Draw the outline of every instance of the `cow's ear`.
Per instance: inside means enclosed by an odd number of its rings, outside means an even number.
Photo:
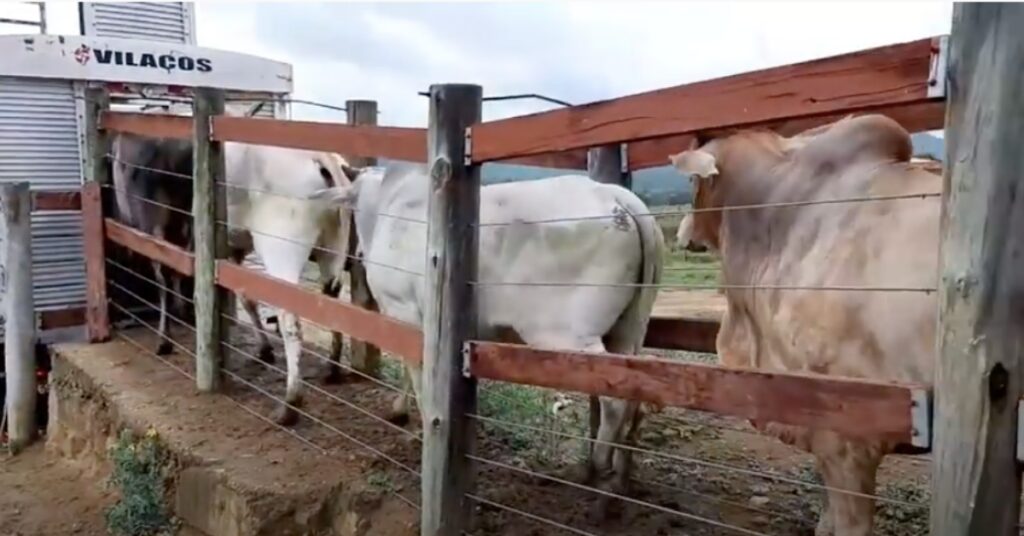
[[[675,168],[683,174],[691,175],[702,178],[710,178],[716,176],[719,172],[716,165],[716,159],[714,155],[707,151],[698,149],[685,151],[669,157],[670,161]]]
[[[344,174],[349,180],[349,181],[354,183],[357,179],[359,175],[363,172],[364,168],[359,167],[351,166],[347,164],[343,164],[341,168]]]

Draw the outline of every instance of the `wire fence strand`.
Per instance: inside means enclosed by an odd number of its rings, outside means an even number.
[[[303,351],[323,362],[331,366],[337,366],[364,379],[372,382],[380,386],[398,393],[404,393],[403,389],[360,371],[348,365],[333,360],[328,356],[312,350],[304,346]],[[283,343],[284,339],[279,335],[253,323],[248,323],[234,317],[221,313],[224,318],[233,322],[238,326],[252,329],[262,333],[278,341]],[[330,351],[313,341],[304,341],[314,346],[322,351]],[[314,322],[304,319],[302,321],[307,322],[330,332],[330,330]]]
[[[183,209],[176,207],[137,195],[116,187],[110,184],[105,184],[101,187],[117,192],[118,192],[148,204],[162,208],[191,218],[193,215],[192,213]]]
[[[131,168],[143,170],[183,180],[193,181],[194,177],[190,174],[184,174],[156,168],[149,167],[122,160],[112,153],[106,153],[105,157],[113,162],[116,162]]]
[[[190,304],[194,304],[194,300],[189,298],[162,284],[151,278],[142,275],[136,271],[106,257],[105,262],[134,277],[140,280],[148,283]]]
[[[857,492],[801,480],[775,473],[740,467],[664,452],[626,444],[604,441],[575,434],[518,423],[511,422],[475,414],[465,414],[469,418],[507,428],[516,428],[545,433],[594,444],[599,444],[669,460],[696,465],[738,474],[743,474],[798,486],[829,492],[833,492],[911,508],[929,508],[927,504],[914,503],[876,495]]]
[[[575,534],[582,536],[597,536],[596,534],[561,523],[535,514],[490,500],[475,494],[467,493],[466,497],[476,502],[501,510],[518,515],[536,522]]]
[[[377,422],[394,431],[396,431],[405,436],[421,441],[421,437],[413,432],[405,429],[367,410],[304,379],[300,378],[299,383],[328,398],[331,400],[351,409]],[[273,364],[266,362],[234,345],[225,341],[220,341],[223,346],[235,352],[250,361],[261,365],[269,369],[286,376],[288,371]]]
[[[254,234],[309,247],[314,251],[319,251],[359,261],[363,264],[377,266],[401,272],[418,277],[423,277],[423,273],[383,263],[368,260],[361,256],[351,255],[346,252],[342,252],[329,248],[324,247],[299,240],[252,229],[241,225],[232,224],[224,221],[216,221],[215,223],[230,229],[243,230]]]
[[[221,369],[224,374],[275,401],[288,407],[292,410],[377,456],[418,477],[420,472],[381,451],[304,410],[293,404],[288,402],[225,368]],[[131,317],[142,326],[162,337],[158,330],[142,320],[136,315],[112,301],[107,300],[113,305],[124,313]],[[188,355],[195,357],[195,353],[188,349],[183,345],[169,338],[164,338],[174,346]]]
[[[687,489],[653,480],[639,479],[634,479],[639,483],[650,486],[657,487],[678,493],[693,496],[709,502],[724,506],[736,508],[780,519],[783,519],[805,525],[808,524],[814,524],[812,520],[792,514],[759,508],[751,505],[719,498],[709,494]]]
[[[422,441],[421,436],[403,428],[367,410],[300,377],[299,382],[303,385],[324,396],[380,423],[393,430],[418,441]],[[249,360],[281,374],[287,376],[287,371],[270,363],[265,362],[252,354],[226,341],[221,341],[222,345]],[[113,281],[108,281],[109,284],[140,302],[154,309],[159,309],[158,306]],[[167,317],[195,333],[196,329],[187,322],[167,312]]]
[[[833,199],[799,201],[751,204],[715,207],[691,208],[682,210],[640,214],[628,214],[633,218],[657,218],[693,214],[796,207],[837,204],[878,202],[937,198],[941,198],[941,192],[925,192],[919,193],[882,196],[868,196]],[[508,222],[480,222],[479,227],[533,225],[613,219],[620,219],[624,217],[625,213],[597,215]]]
[[[249,407],[245,404],[229,396],[223,397],[261,421],[301,442],[325,456],[329,456],[331,452],[303,436],[295,430],[276,423],[272,419]],[[191,380],[195,379],[194,375],[183,369],[167,359],[157,354],[119,331],[114,334],[122,340],[128,343],[149,356],[156,359]],[[387,489],[388,493],[418,511],[422,510],[420,505],[392,489]],[[189,352],[188,356],[195,357],[195,353]]]
[[[481,287],[546,287],[550,288],[595,287],[618,288],[652,288],[706,290],[730,289],[743,290],[803,290],[857,292],[905,292],[930,293],[938,291],[936,287],[890,287],[868,286],[836,286],[832,285],[814,286],[792,285],[750,285],[716,284],[617,283],[561,282],[534,282],[472,281],[469,284]]]
[[[766,536],[765,533],[755,531],[697,515],[684,512],[631,497],[581,484],[557,477],[472,455],[466,455],[467,458],[478,463],[507,470],[535,478],[552,482],[587,491],[636,505],[648,508],[711,526],[750,536]]]

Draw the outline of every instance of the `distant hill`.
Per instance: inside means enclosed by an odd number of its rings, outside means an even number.
[[[633,189],[649,206],[655,206],[685,204],[690,202],[692,195],[690,183],[669,166],[636,171],[633,176]],[[577,171],[553,169],[511,164],[485,164],[482,173],[482,182],[486,184],[539,179],[569,173],[576,173]],[[926,156],[940,160],[944,159],[944,139],[928,133],[919,133],[912,136],[915,156]]]

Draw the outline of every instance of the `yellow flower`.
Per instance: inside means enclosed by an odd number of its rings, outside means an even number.
[[[158,433],[154,427],[149,427],[145,435],[148,438],[153,438],[157,437]]]

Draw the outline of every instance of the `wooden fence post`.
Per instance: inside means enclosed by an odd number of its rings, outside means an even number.
[[[195,281],[194,292],[196,327],[196,380],[198,389],[203,392],[216,392],[220,387],[221,379],[223,325],[221,314],[228,302],[225,291],[216,285],[216,261],[228,257],[227,228],[219,222],[227,222],[227,206],[225,182],[225,166],[221,143],[211,140],[212,117],[224,114],[224,94],[222,90],[207,88],[196,88],[193,99],[194,105],[194,196],[193,203],[195,258]]]
[[[446,84],[431,86],[428,139],[428,159],[431,185],[428,206],[428,224],[425,309],[423,326],[424,348],[423,386],[420,405],[423,423],[421,536],[461,536],[469,526],[472,505],[466,494],[472,487],[472,465],[466,456],[472,452],[475,436],[473,421],[465,416],[476,408],[476,381],[463,375],[463,345],[475,335],[477,316],[475,294],[471,283],[477,273],[480,167],[465,164],[467,127],[481,121],[482,87],[474,85]]]
[[[1024,119],[1024,103],[1020,96],[1024,58],[1024,5],[1004,3],[978,4],[955,4],[950,44],[946,130],[946,160],[940,303],[940,329],[935,388],[936,409],[932,479],[931,535],[1016,535],[1021,493],[1021,472],[1016,460],[1018,407],[1024,373],[1024,233]]]
[[[589,149],[587,155],[587,164],[588,174],[592,180],[603,183],[620,185],[628,189],[632,189],[632,177],[625,165],[625,144],[614,144],[606,146]]]
[[[366,277],[365,267],[361,261],[354,258],[358,242],[354,214],[350,219],[349,233],[350,299],[352,304],[374,311],[379,311],[378,306],[370,291]],[[380,359],[380,349],[362,341],[351,340],[350,363],[355,370],[373,376],[377,375]],[[376,101],[351,100],[346,102],[347,116],[348,123],[354,125],[377,125],[377,116],[378,106]],[[357,167],[377,165],[377,158],[355,157],[349,162]]]
[[[5,405],[8,415],[9,445],[12,453],[17,453],[37,436],[35,419],[36,405],[35,345],[36,338],[33,291],[31,241],[31,194],[28,181],[0,185],[0,210],[2,217],[0,232],[0,299],[3,303],[2,314],[5,349],[6,395]]]
[[[109,93],[103,88],[86,88],[85,95],[84,131],[86,138],[86,148],[84,172],[86,182],[82,191],[82,206],[81,210],[83,237],[83,249],[85,257],[87,279],[86,284],[87,291],[86,328],[88,340],[92,342],[104,342],[110,338],[110,330],[106,278],[106,265],[103,218],[102,187],[111,183],[110,165],[106,156],[111,147],[105,131],[101,130],[99,122],[102,113],[109,110]]]

